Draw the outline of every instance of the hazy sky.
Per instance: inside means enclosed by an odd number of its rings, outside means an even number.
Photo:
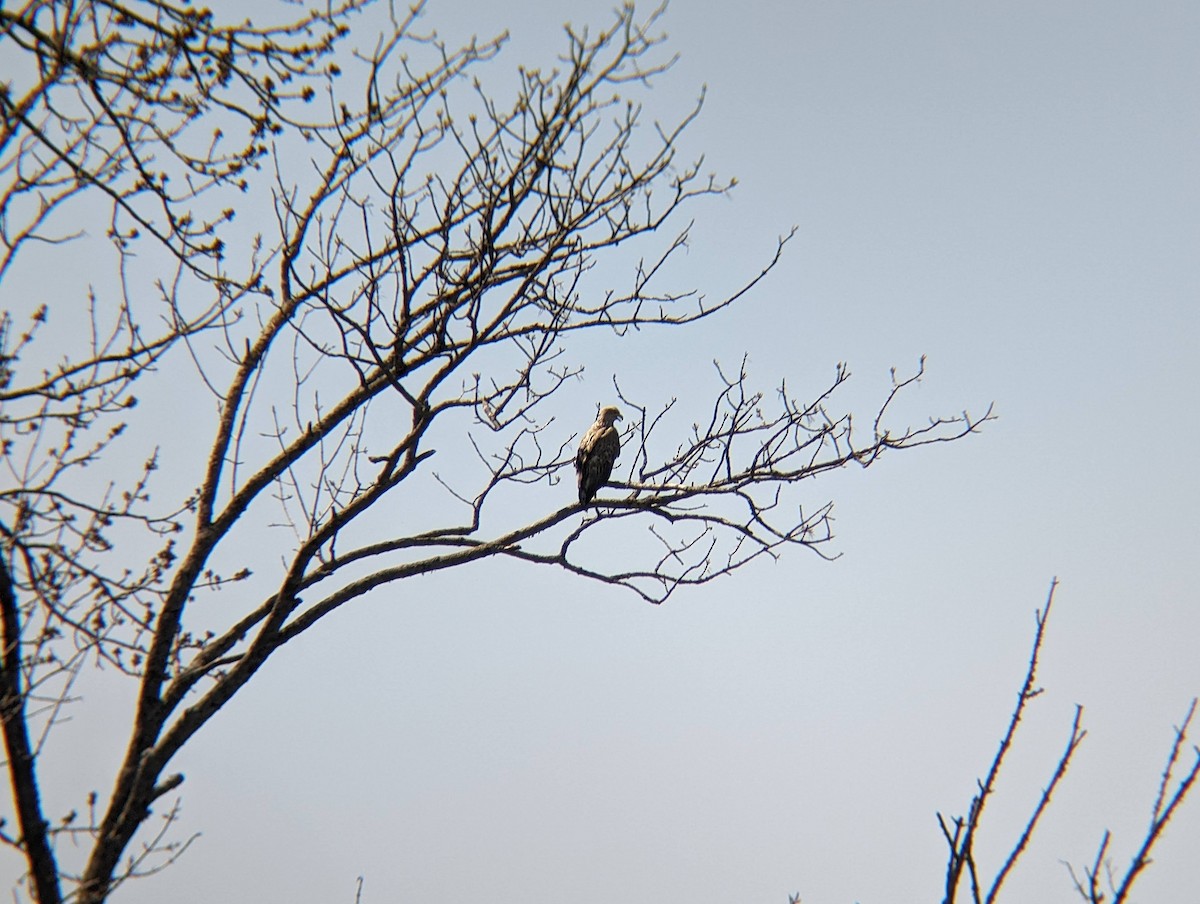
[[[1079,702],[1089,734],[1010,888],[1010,901],[1072,901],[1065,861],[1090,863],[1105,828],[1113,830],[1114,866],[1124,868],[1141,840],[1174,726],[1200,689],[1197,420],[1200,403],[1200,4],[1176,3],[725,3],[675,0],[663,22],[680,61],[647,98],[649,113],[672,119],[707,85],[707,107],[683,147],[741,184],[730,197],[701,203],[683,276],[714,296],[762,266],[778,234],[799,227],[782,265],[739,309],[694,330],[612,345],[571,391],[587,416],[610,393],[613,374],[647,396],[667,401],[675,383],[707,385],[714,357],[733,364],[748,352],[751,379],[768,391],[784,376],[799,394],[818,388],[844,360],[856,376],[851,401],[885,392],[890,366],[908,370],[925,353],[929,373],[904,410],[912,417],[995,407],[1000,418],[969,440],[903,455],[811,486],[812,501],[836,500],[837,562],[797,553],[652,607],[614,589],[500,562],[379,591],[281,654],[181,757],[184,831],[204,833],[176,866],[115,896],[131,904],[288,901],[351,904],[361,874],[367,903],[483,900],[516,904],[780,904],[798,890],[806,903],[940,901],[946,853],[934,814],[962,815],[1006,725],[1025,666],[1035,618],[1054,576],[1061,580],[1044,655],[1041,685],[978,843],[983,872],[993,874],[1053,769]],[[431,3],[426,20],[449,40],[512,31],[495,71],[554,62],[564,21],[609,23],[607,2]],[[1136,899],[1190,901],[1200,883],[1200,796],[1172,824]],[[125,740],[124,728],[98,736],[119,713],[81,713],[59,742],[94,751],[99,775]]]

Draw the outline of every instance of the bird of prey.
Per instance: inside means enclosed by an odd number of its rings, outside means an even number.
[[[600,410],[596,420],[583,436],[575,458],[579,502],[583,504],[589,503],[598,491],[608,480],[620,451],[619,432],[613,423],[623,417],[615,406],[607,406]]]

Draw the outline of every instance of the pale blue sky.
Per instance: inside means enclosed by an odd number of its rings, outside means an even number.
[[[929,374],[904,411],[914,418],[995,404],[999,419],[969,441],[912,453],[812,485],[812,501],[836,500],[837,562],[796,554],[652,607],[616,590],[510,564],[489,564],[380,591],[284,652],[182,756],[185,830],[204,833],[176,867],[117,894],[123,902],[351,902],[361,874],[366,904],[484,900],[509,904],[781,903],[798,890],[806,904],[939,900],[946,856],[934,813],[962,814],[1005,726],[1025,665],[1034,617],[1055,574],[1061,581],[1041,672],[1047,693],[1033,706],[979,842],[984,872],[994,871],[1060,755],[1077,701],[1090,735],[1011,886],[1011,901],[1072,901],[1064,860],[1089,862],[1106,827],[1120,868],[1140,842],[1172,730],[1200,686],[1196,473],[1200,268],[1200,8],[1195,3],[723,3],[676,0],[663,21],[681,61],[649,95],[648,111],[671,119],[707,84],[709,102],[684,147],[742,184],[731,196],[697,206],[693,246],[679,273],[714,296],[763,264],[778,234],[799,227],[782,265],[739,309],[682,334],[652,333],[596,349],[569,400],[587,412],[610,393],[612,375],[649,399],[705,391],[713,357],[732,363],[748,351],[752,378],[768,391],[783,376],[800,393],[818,388],[844,360],[857,377],[849,398],[869,402],[887,387],[889,366],[907,369],[926,353]],[[514,39],[495,67],[552,63],[564,19],[608,24],[606,2],[433,3],[426,20],[450,41],[509,28]],[[1137,897],[1141,901],[1186,901],[1200,884],[1200,798],[1173,822]],[[61,735],[106,759],[125,742],[103,726],[121,718],[100,692]]]

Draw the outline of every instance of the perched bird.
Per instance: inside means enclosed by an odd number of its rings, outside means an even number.
[[[575,458],[579,501],[583,504],[589,503],[598,491],[608,480],[620,451],[619,432],[613,423],[623,417],[615,406],[607,406],[600,410],[596,420],[583,436]]]

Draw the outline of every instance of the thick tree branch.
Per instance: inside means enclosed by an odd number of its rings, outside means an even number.
[[[7,765],[21,834],[15,843],[25,854],[29,863],[29,873],[39,904],[57,904],[62,898],[57,869],[49,841],[48,824],[41,807],[35,756],[29,739],[26,706],[26,692],[22,682],[23,665],[21,657],[22,618],[6,557],[0,554],[0,695],[0,725],[3,729]]]

